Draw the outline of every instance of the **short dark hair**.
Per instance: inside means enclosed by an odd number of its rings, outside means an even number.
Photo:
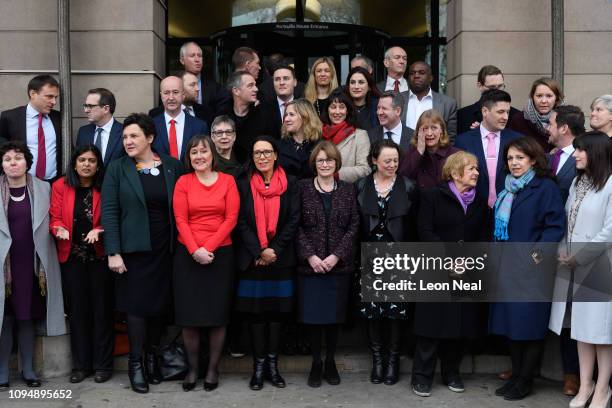
[[[0,161],[6,153],[12,150],[16,151],[15,152],[24,154],[27,166],[26,171],[27,172],[30,170],[33,163],[33,156],[25,143],[20,141],[8,141],[0,145]],[[0,174],[4,174],[3,168],[0,166]]]
[[[94,177],[92,186],[95,190],[100,191],[102,185],[104,174],[103,158],[99,149],[94,144],[87,144],[76,147],[71,156],[70,161],[66,169],[66,175],[64,180],[64,184],[73,188],[76,188],[80,186],[80,180],[75,168],[76,166],[76,162],[79,156],[87,152],[91,152],[95,155],[98,162],[98,167]]]
[[[194,172],[195,170],[191,163],[190,154],[190,150],[195,147],[202,143],[206,145],[210,151],[212,156],[212,162],[211,169],[216,172],[217,168],[217,161],[216,157],[214,144],[211,139],[209,135],[196,135],[191,138],[187,144],[185,150],[184,163],[183,163],[187,172]]]
[[[133,113],[125,118],[123,125],[124,129],[133,124],[138,125],[146,136],[153,135],[153,140],[155,140],[156,135],[156,131],[155,124],[152,118],[148,114],[142,113]]]
[[[333,103],[340,103],[346,105],[347,113],[345,121],[350,125],[354,127],[358,127],[357,123],[353,105],[352,101],[348,95],[344,91],[341,86],[332,91],[328,98],[329,102],[328,108],[323,113],[323,122],[331,125],[331,121],[329,117],[329,107]]]
[[[585,126],[584,128],[585,118],[584,114],[579,107],[571,105],[561,105],[554,108],[554,112],[556,112],[556,122],[558,127],[560,126],[567,125],[571,132],[573,136],[577,136],[585,132]]]
[[[497,67],[493,65],[484,65],[479,71],[477,77],[477,81],[482,85],[484,85],[487,76],[498,75],[502,75],[503,77],[503,72]]]
[[[289,65],[283,64],[275,64],[273,68],[271,73],[273,78],[275,72],[278,70],[283,69],[289,70],[294,78],[295,78],[295,71],[293,67]]]
[[[231,73],[227,81],[227,88],[231,94],[233,88],[239,88],[242,84],[242,80],[243,76],[248,75],[252,77],[252,74],[244,70],[239,70],[232,73]]]
[[[384,148],[389,148],[397,150],[399,159],[402,155],[399,145],[390,139],[380,139],[371,145],[367,159],[369,166],[374,168],[373,159],[378,159],[381,152]]]
[[[61,88],[58,82],[55,78],[50,75],[39,75],[32,78],[29,82],[27,88],[28,97],[30,92],[31,91],[39,92],[46,84],[53,87]]]
[[[481,100],[481,106],[488,108],[486,109],[491,109],[493,105],[499,102],[504,102],[511,103],[511,97],[509,93],[503,90],[496,89],[492,89],[486,91],[482,93]]]
[[[245,64],[253,59],[257,55],[256,51],[249,47],[238,47],[234,52],[232,58],[232,63],[236,69],[244,67]]]
[[[574,149],[585,151],[587,155],[587,164],[586,169],[577,169],[577,182],[583,177],[588,176],[598,192],[603,189],[607,181],[612,174],[612,144],[607,134],[600,131],[590,131],[577,136],[573,142]]]
[[[325,152],[326,156],[330,159],[335,159],[335,171],[336,173],[341,169],[342,165],[342,159],[341,154],[337,147],[333,142],[327,140],[323,140],[315,145],[309,157],[308,163],[311,170],[315,176],[317,173],[316,158],[321,151]]]
[[[114,114],[116,106],[116,100],[112,92],[105,88],[93,88],[88,91],[88,94],[99,94],[100,96],[99,105],[102,106],[108,105],[111,114]]]
[[[385,91],[380,95],[379,100],[385,98],[391,98],[392,100],[392,107],[395,108],[399,107],[400,109],[400,115],[402,110],[402,106],[404,101],[401,95],[398,92],[397,94],[391,91]]]
[[[508,143],[504,149],[503,154],[504,165],[507,172],[510,172],[508,165],[507,157],[509,149],[513,147],[526,155],[536,163],[532,166],[535,172],[538,177],[543,177],[554,179],[554,177],[546,159],[546,154],[538,142],[533,138],[529,136],[522,136]]]
[[[254,161],[253,150],[256,143],[261,141],[270,143],[274,151],[278,157],[279,152],[277,140],[270,136],[264,135],[258,136],[252,141],[248,155],[248,161],[246,165],[246,170],[249,177],[250,178],[254,172],[259,172],[256,167]],[[279,165],[279,160],[277,159],[273,166],[275,170]]]

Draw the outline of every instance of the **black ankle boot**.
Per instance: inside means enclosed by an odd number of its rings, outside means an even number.
[[[389,385],[393,385],[398,382],[399,372],[399,363],[400,365],[399,356],[399,351],[392,349],[389,353],[388,359],[385,372],[384,384]]]
[[[141,358],[135,359],[130,356],[128,363],[128,374],[132,390],[138,393],[149,393],[149,387],[147,381],[146,381],[142,363]]]
[[[326,358],[324,366],[324,374],[323,376],[327,382],[331,385],[336,385],[340,384],[341,380],[337,369],[335,361],[332,359],[328,359]]]
[[[159,365],[159,359],[157,353],[157,348],[152,348],[146,352],[145,360],[145,368],[147,380],[149,384],[159,384],[162,382],[162,378],[161,371]]]
[[[370,378],[371,382],[375,384],[379,384],[383,382],[383,366],[382,347],[380,343],[375,342],[371,342],[370,347],[372,354],[372,369]]]
[[[286,385],[285,381],[279,373],[278,368],[278,354],[274,353],[269,353],[267,357],[266,363],[265,378],[269,381],[275,386],[279,388],[284,388]]]
[[[317,361],[313,361],[311,367],[310,374],[309,372],[308,382],[307,382],[310,387],[317,388],[321,386],[322,372],[323,368],[323,364],[321,360]]]
[[[263,388],[264,374],[264,369],[266,361],[266,358],[260,358],[254,357],[253,369],[253,373],[250,381],[249,386],[251,390],[260,390]]]

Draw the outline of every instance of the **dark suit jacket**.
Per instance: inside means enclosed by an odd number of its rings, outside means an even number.
[[[151,251],[151,245],[147,207],[143,190],[134,161],[128,156],[124,156],[119,159],[112,161],[107,167],[102,190],[102,224],[105,230],[104,235],[104,245],[106,254],[139,252],[144,251]],[[172,203],[175,184],[184,171],[181,163],[175,159],[164,154],[160,154],[168,197],[168,202],[170,214],[170,245],[172,251],[175,245],[176,237],[175,221],[172,211]]]
[[[202,104],[207,106],[209,111],[212,112],[213,118],[217,116],[229,114],[232,110],[233,103],[230,92],[223,86],[215,81],[206,79],[201,79],[202,95]],[[212,121],[207,123],[212,124]]]
[[[414,134],[413,130],[407,127],[402,123],[402,132],[399,145],[402,153],[406,152],[410,146],[410,143]],[[371,145],[378,141],[384,139],[383,129],[382,125],[377,127],[369,130],[368,133]]]
[[[296,258],[294,244],[300,218],[300,202],[297,181],[293,176],[287,175],[288,186],[286,191],[280,196],[280,206],[276,234],[269,243],[268,247],[274,249],[278,260],[271,265],[278,268],[293,267],[296,262]],[[234,247],[236,252],[236,265],[240,271],[245,271],[252,265],[255,259],[259,257],[262,250],[258,237],[254,211],[254,202],[248,172],[243,172],[237,179],[237,185],[240,196],[240,211],[235,235],[238,242]]]
[[[481,104],[480,100],[473,104],[466,106],[462,108],[457,111],[457,135],[471,130],[471,124],[475,122],[481,123],[482,119]],[[514,114],[521,111],[511,107],[509,116],[508,121],[510,121]]]
[[[479,127],[458,135],[455,141],[455,147],[473,154],[477,157],[478,161],[480,174],[478,180],[476,188],[479,195],[484,198],[488,197],[489,191],[489,179],[480,131]],[[497,162],[496,177],[496,194],[504,189],[504,184],[507,173],[505,169],[505,161],[502,157],[504,148],[509,142],[523,136],[509,129],[505,129],[501,131],[501,136],[499,152],[499,157]]]
[[[195,117],[203,121],[210,126],[214,119],[214,115],[212,111],[208,106],[197,103],[193,105],[193,109],[195,114]],[[164,109],[163,105],[158,106],[149,110],[148,115],[152,118],[164,113]],[[188,114],[186,110],[184,110],[186,114]]]
[[[561,195],[564,203],[566,202],[569,195],[569,190],[574,179],[576,175],[576,165],[575,158],[571,154],[556,175],[557,183],[560,189]],[[552,155],[548,155],[548,161],[550,165],[552,159]]]
[[[269,104],[276,103],[276,92],[274,88],[273,79],[271,76],[267,76],[260,84],[257,84],[258,90],[258,98],[261,102],[265,102]],[[303,97],[304,93],[305,84],[299,81],[298,81],[296,86],[294,90],[294,98],[297,99]]]
[[[22,106],[2,112],[0,116],[0,143],[11,140],[14,141],[20,141],[27,144],[26,123],[26,106]],[[61,176],[64,172],[62,165],[62,140],[61,115],[59,111],[52,110],[49,115],[56,134],[56,155],[57,177]]]
[[[104,164],[106,166],[112,161],[126,154],[122,142],[122,137],[123,125],[115,119],[112,125],[105,154],[103,158]],[[76,142],[76,146],[77,148],[84,145],[94,144],[95,138],[95,134],[96,124],[91,123],[81,127],[78,131]]]
[[[185,113],[185,122],[183,132],[183,140],[179,157],[182,162],[185,155],[187,145],[190,139],[195,135],[208,134],[209,130],[207,124],[201,120]],[[158,153],[169,154],[169,138],[165,122],[165,117],[163,113],[153,118],[156,129],[156,136],[153,142],[153,147]]]
[[[452,144],[457,134],[457,103],[455,99],[432,90],[432,108],[438,111],[442,116],[446,123],[447,131]],[[404,123],[405,123],[409,102],[409,91],[407,91],[400,93],[404,100],[402,108],[402,115]]]

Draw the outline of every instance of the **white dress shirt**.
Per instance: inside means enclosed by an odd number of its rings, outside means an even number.
[[[430,87],[428,94],[419,100],[417,96],[409,90],[408,97],[408,108],[406,114],[406,126],[412,129],[416,130],[416,124],[421,114],[425,111],[433,108],[433,95]]]
[[[50,180],[57,176],[57,155],[56,136],[55,129],[51,120],[47,114],[42,119],[42,125],[45,136],[45,144],[46,160],[45,179]],[[36,175],[36,166],[38,159],[38,127],[39,113],[35,108],[28,104],[26,108],[26,138],[27,146],[33,157],[33,163],[30,169],[29,173],[34,176]]]
[[[107,149],[111,130],[114,123],[114,119],[112,116],[111,119],[104,125],[100,127],[96,126],[94,133],[94,143],[97,136],[98,129],[102,129],[101,138],[101,154],[103,159],[106,154]]]
[[[177,146],[179,157],[181,157],[183,139],[183,135],[185,122],[185,112],[181,109],[180,113],[177,117],[173,118],[166,112],[164,112],[165,121],[167,133],[168,141],[169,143],[170,133],[170,121],[173,120],[176,122],[175,125],[177,140]]]
[[[385,91],[394,91],[395,83],[395,79],[389,76],[387,76],[386,84],[385,87]],[[401,77],[399,80],[399,92],[404,92],[409,90],[408,84],[405,78]]]
[[[570,144],[562,149],[563,152],[560,157],[559,163],[557,167],[556,174],[558,174],[561,169],[570,156],[572,155],[575,150],[575,149],[572,144]]]
[[[285,101],[284,101],[280,98],[277,95],[277,101],[280,112],[281,122],[283,122],[284,115],[285,111],[285,108],[286,104],[292,101],[293,101],[294,97],[292,95],[289,100]]]
[[[401,140],[402,128],[402,123],[400,120],[397,125],[392,129],[387,129],[387,128],[383,126],[383,139],[387,139],[387,132],[391,130],[392,134],[391,137],[394,142],[399,145]]]

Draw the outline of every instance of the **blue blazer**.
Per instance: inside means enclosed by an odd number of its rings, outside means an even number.
[[[196,135],[208,134],[209,130],[208,125],[203,121],[188,114],[185,114],[185,123],[183,133],[183,140],[179,159],[182,161],[185,155],[187,144],[192,137]],[[154,117],[153,119],[156,129],[156,136],[152,146],[156,152],[169,155],[169,138],[165,122],[164,112],[159,115]]]
[[[104,165],[107,166],[111,161],[126,155],[122,142],[122,137],[123,125],[115,119],[114,121],[111,130],[105,154],[103,158]],[[77,148],[85,145],[94,144],[96,124],[90,123],[79,128],[77,136],[76,145]]]
[[[477,157],[479,166],[480,175],[478,179],[476,188],[479,195],[484,198],[488,197],[489,191],[489,178],[483,146],[479,127],[458,135],[455,140],[455,147],[473,154]],[[521,134],[509,129],[503,129],[501,133],[499,156],[497,163],[496,180],[495,182],[497,194],[504,189],[505,176],[508,174],[506,170],[505,161],[501,156],[505,147],[509,142],[522,136]]]
[[[569,190],[574,179],[576,174],[575,158],[571,155],[565,162],[556,176],[558,186],[559,186],[563,202],[564,203],[566,202],[569,194]],[[550,166],[553,156],[548,154],[548,161]]]

